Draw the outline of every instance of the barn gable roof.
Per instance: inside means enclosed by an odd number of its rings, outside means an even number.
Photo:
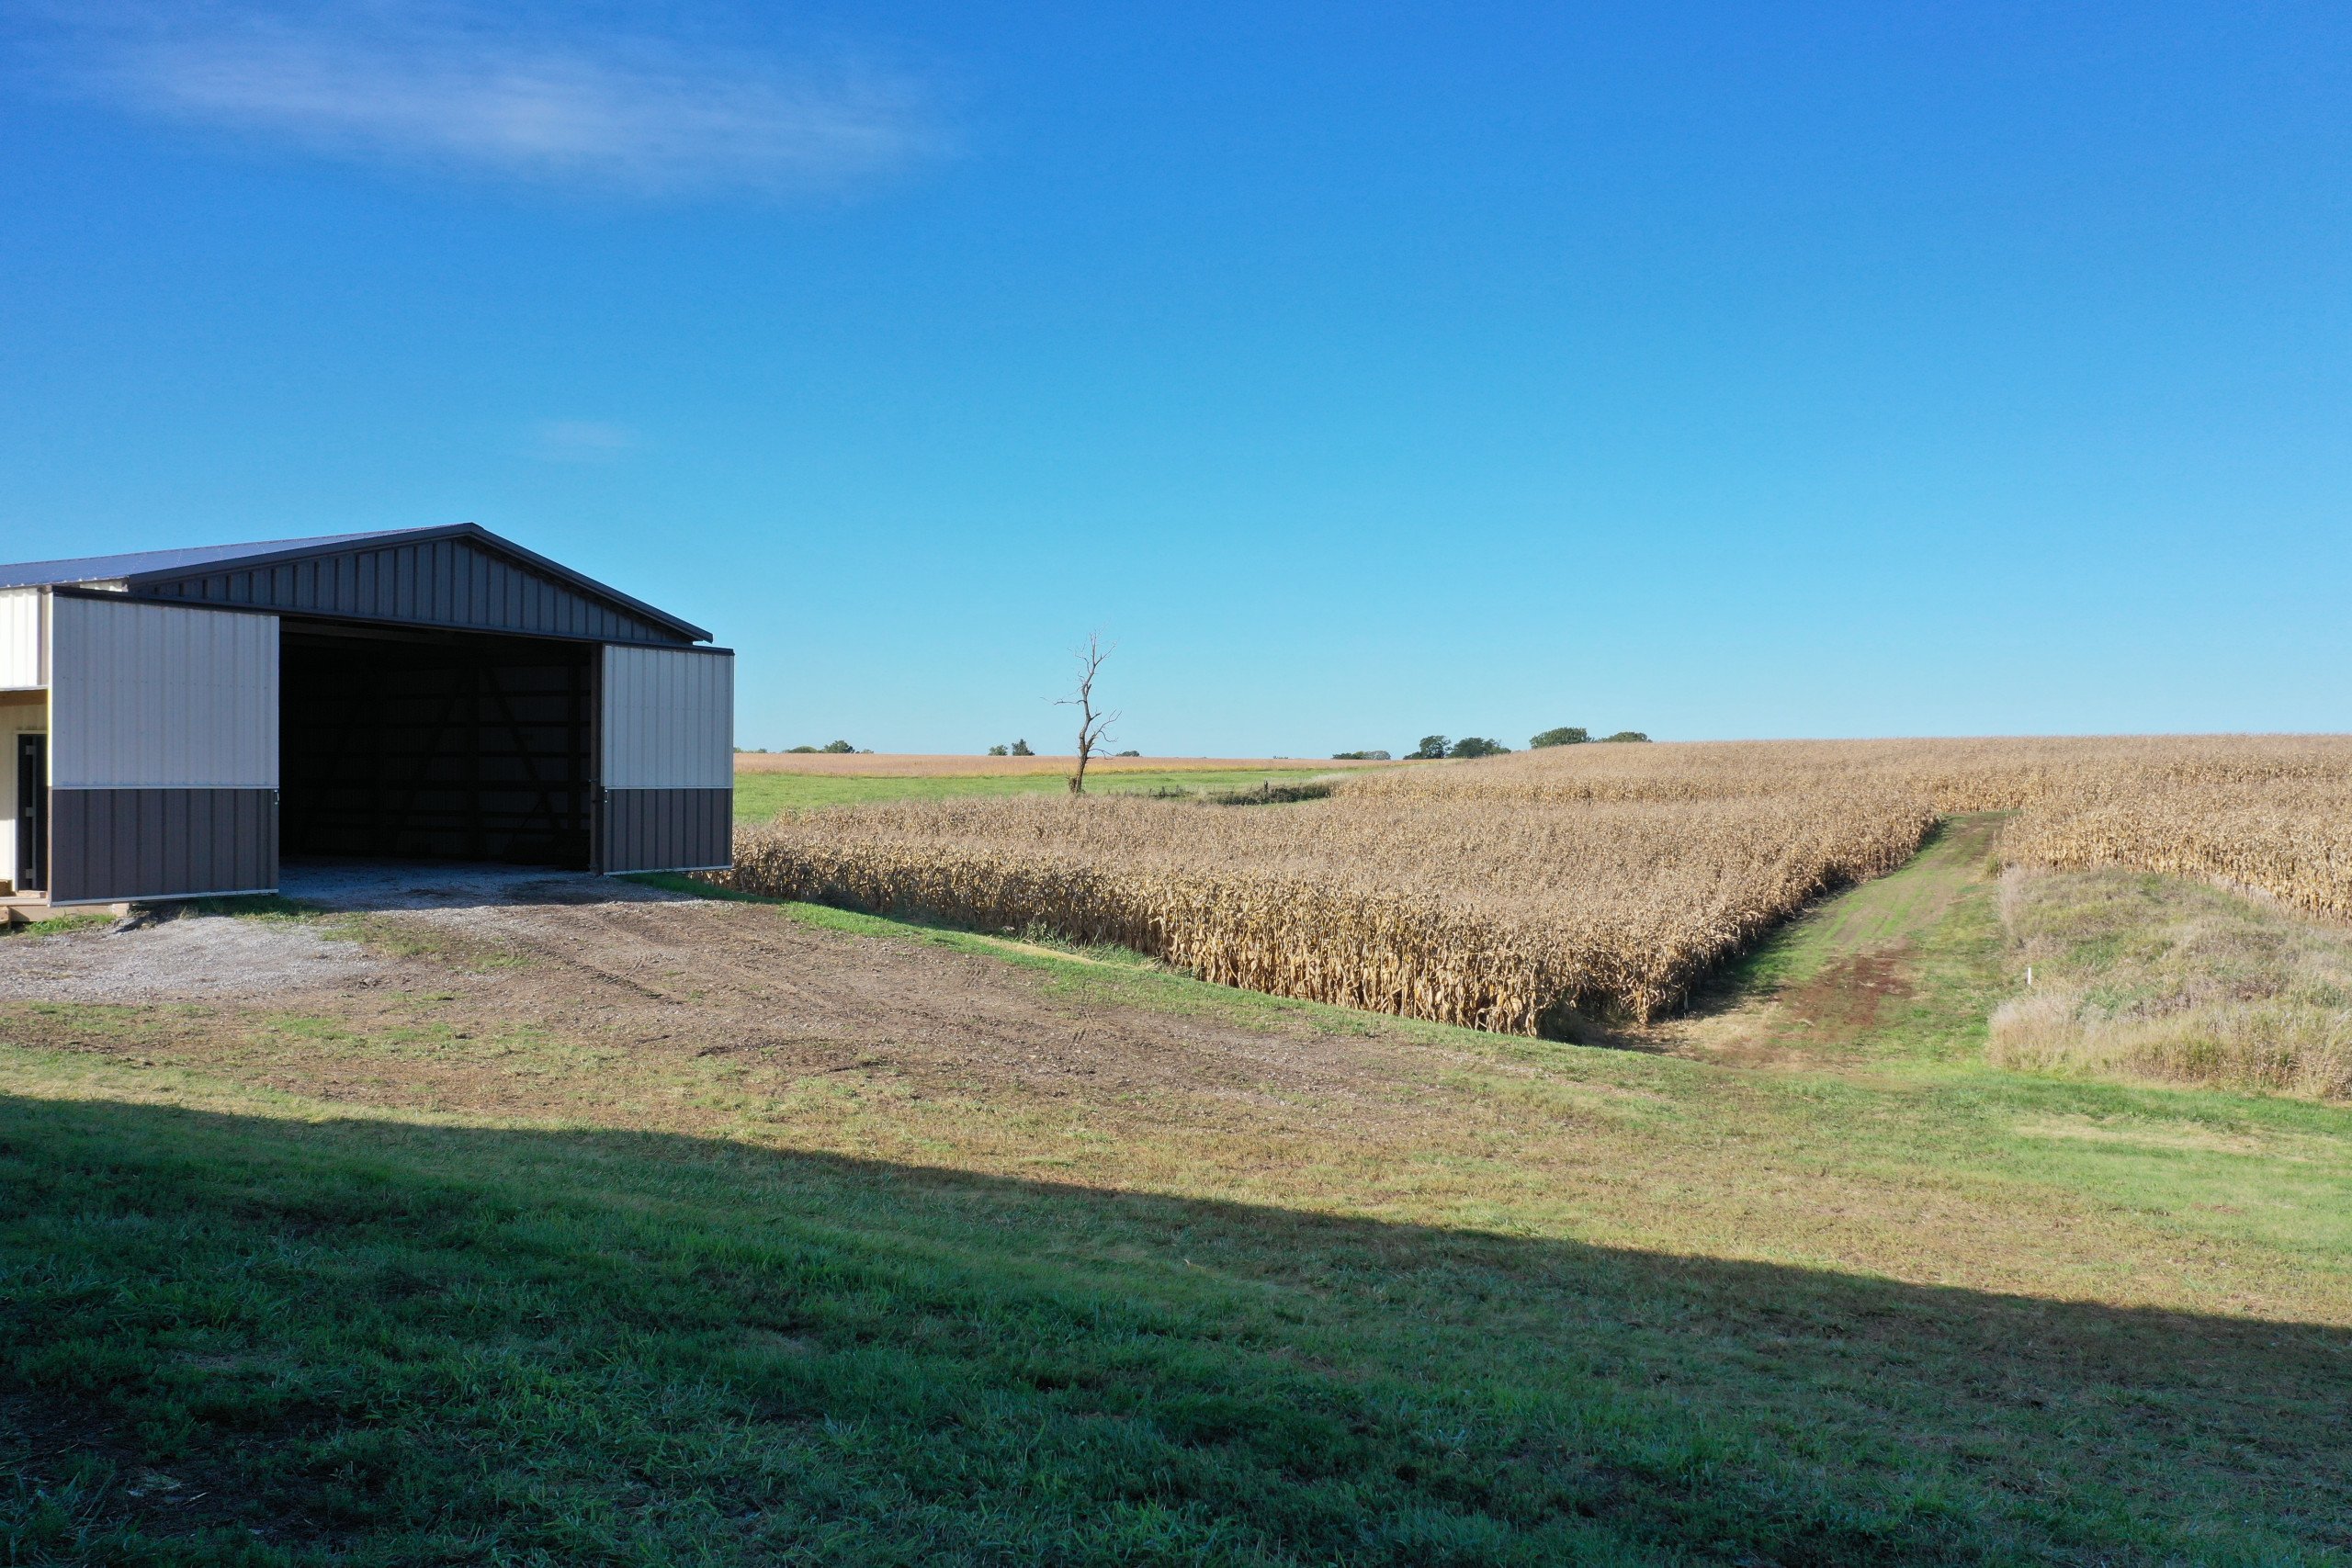
[[[455,525],[0,566],[0,588],[106,584],[137,597],[247,606],[324,616],[638,643],[707,642],[711,634],[468,522]]]

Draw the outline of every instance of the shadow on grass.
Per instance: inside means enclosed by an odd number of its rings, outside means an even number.
[[[315,1124],[124,1104],[0,1100],[0,1456],[14,1472],[0,1532],[15,1562],[2329,1562],[2352,1540],[2346,1331],[1911,1287],[1821,1270],[1670,1257],[759,1150],[673,1135],[463,1130],[354,1121]]]

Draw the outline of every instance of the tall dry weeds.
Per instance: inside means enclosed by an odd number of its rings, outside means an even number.
[[[2113,868],[2068,872],[2013,865],[2003,877],[1999,909],[2020,964],[2033,966],[2034,987],[1999,1006],[1991,1018],[1989,1055],[1999,1065],[2042,1072],[2132,1077],[2338,1100],[2352,1099],[2352,929],[2302,919],[2283,906],[2170,877]]]

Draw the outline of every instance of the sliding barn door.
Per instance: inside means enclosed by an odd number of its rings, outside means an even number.
[[[603,651],[600,713],[600,802],[597,868],[605,872],[723,869],[731,864],[733,655],[723,651],[605,646]]]
[[[50,889],[52,903],[107,902],[273,890],[278,880],[277,832],[279,626],[276,616],[58,593],[51,604]]]

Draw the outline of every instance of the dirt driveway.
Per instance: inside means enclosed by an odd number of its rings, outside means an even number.
[[[617,879],[489,868],[325,866],[288,869],[286,896],[332,913],[298,919],[185,915],[141,928],[0,941],[0,1000],[189,1004],[147,1008],[119,1042],[79,1021],[17,1013],[16,1032],[66,1032],[78,1048],[145,1052],[176,1065],[268,1059],[277,1088],[332,1100],[510,1114],[596,1115],[598,1064],[627,1066],[632,1116],[642,1113],[646,1074],[664,1063],[692,1065],[673,1126],[723,1084],[736,1096],[774,1097],[817,1076],[851,1075],[906,1094],[987,1094],[1006,1089],[1113,1104],[1175,1089],[1187,1100],[1378,1119],[1410,1113],[1408,1088],[1446,1066],[1452,1053],[1394,1036],[1378,1020],[1345,1032],[1259,1005],[1184,1009],[1149,996],[1151,976],[1117,964],[1026,964],[922,940],[829,930],[773,906],[690,897]]]

